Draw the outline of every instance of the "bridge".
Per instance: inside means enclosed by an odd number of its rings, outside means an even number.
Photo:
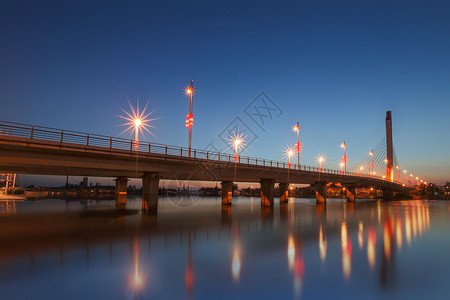
[[[281,196],[280,203],[287,203],[289,184],[309,184],[316,187],[317,204],[326,204],[327,186],[332,183],[345,187],[348,201],[355,201],[355,188],[371,188],[383,190],[383,200],[392,200],[395,192],[405,191],[405,184],[394,180],[394,156],[392,143],[391,114],[388,110],[386,117],[386,175],[378,175],[319,168],[312,166],[290,164],[285,162],[186,148],[78,132],[31,125],[0,121],[0,171],[24,174],[78,176],[116,177],[116,207],[123,209],[126,205],[126,193],[128,178],[142,178],[143,195],[142,210],[153,212],[157,211],[159,180],[166,179],[208,181],[220,181],[222,185],[222,205],[231,205],[233,182],[259,182],[261,186],[261,205],[270,207],[274,205],[274,185],[278,183]]]

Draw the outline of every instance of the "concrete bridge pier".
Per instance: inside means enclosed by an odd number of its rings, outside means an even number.
[[[284,182],[283,183],[279,183],[280,202],[280,204],[287,203],[288,203],[288,195],[289,191],[288,190],[289,184]]]
[[[316,203],[319,204],[326,204],[327,192],[327,182],[316,182]]]
[[[158,201],[159,177],[159,173],[149,172],[145,172],[142,178],[142,211],[155,212],[157,211]]]
[[[233,184],[233,182],[231,181],[223,181],[221,182],[222,192],[222,205],[224,205],[231,206],[232,204]]]
[[[347,186],[345,187],[346,195],[347,202],[355,202],[356,196],[356,191],[355,187],[351,186]]]
[[[394,192],[389,190],[383,190],[383,200],[386,201],[390,201],[394,200]]]
[[[264,207],[273,207],[274,205],[274,188],[275,180],[273,179],[260,179],[261,191],[261,206]]]
[[[127,186],[128,178],[126,177],[117,177],[115,180],[115,204],[116,208],[120,208],[122,209],[126,208],[127,198]]]

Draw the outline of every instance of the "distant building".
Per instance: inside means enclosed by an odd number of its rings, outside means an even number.
[[[81,189],[82,188],[87,188],[88,186],[88,177],[83,177],[83,178],[79,185]]]

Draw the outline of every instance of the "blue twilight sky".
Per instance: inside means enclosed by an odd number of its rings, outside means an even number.
[[[257,137],[247,149],[247,155],[272,159],[282,159],[282,148],[295,142],[296,136],[291,127],[297,120],[301,123],[302,163],[314,165],[314,157],[320,153],[328,155],[327,167],[336,168],[343,152],[339,145],[344,139],[348,145],[349,166],[354,167],[385,136],[384,119],[386,110],[392,110],[395,149],[401,166],[428,180],[439,183],[450,179],[449,99],[450,95],[450,3],[446,1],[391,0],[387,1],[206,1],[22,1],[2,0],[0,6],[0,120],[25,123],[116,136],[121,133],[120,107],[127,108],[127,98],[134,104],[139,97],[142,106],[146,101],[156,118],[154,136],[147,135],[146,140],[166,144],[187,145],[187,131],[183,123],[188,110],[188,101],[181,90],[192,78],[197,89],[194,101],[194,119],[193,147],[205,149],[212,141],[217,150],[227,148],[218,136],[237,116],[239,127],[246,126],[251,135]],[[261,91],[272,101],[265,100],[274,110],[270,116],[261,105]],[[268,116],[261,120],[253,115],[255,105]]]

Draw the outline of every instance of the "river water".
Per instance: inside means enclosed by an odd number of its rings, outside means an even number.
[[[450,292],[450,201],[417,201],[387,202],[358,199],[356,204],[347,204],[343,199],[330,199],[327,205],[314,205],[315,199],[290,199],[287,205],[276,204],[274,209],[260,209],[260,198],[234,198],[232,208],[222,208],[220,198],[204,197],[164,197],[160,199],[158,215],[144,216],[139,211],[141,198],[129,198],[126,211],[116,211],[112,200],[66,200],[51,199],[0,204],[0,299],[270,299],[425,299],[448,299]]]

